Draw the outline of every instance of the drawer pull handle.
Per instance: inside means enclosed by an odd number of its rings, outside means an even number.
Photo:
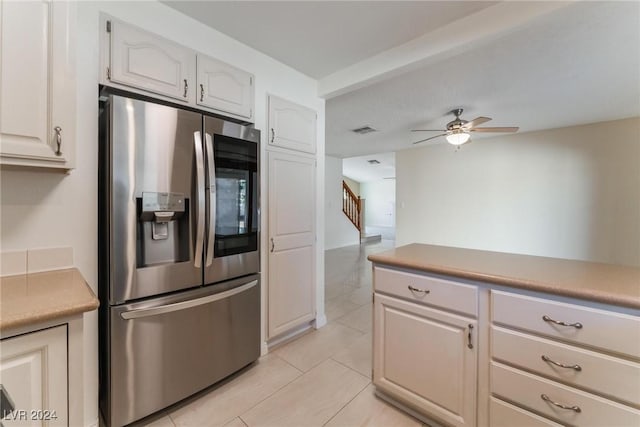
[[[547,356],[546,355],[542,355],[541,357],[544,362],[550,363],[554,365],[562,368],[573,369],[576,371],[580,371],[582,370],[581,366],[576,364],[572,365],[568,365],[554,361]]]
[[[472,336],[473,324],[468,324],[468,347],[469,349],[473,349]]]
[[[546,394],[541,394],[541,399],[552,404],[553,405],[562,409],[571,410],[576,412],[577,413],[581,413],[581,408],[577,406],[569,406],[565,405],[555,402],[549,398]]]
[[[408,285],[408,289],[413,292],[415,292],[424,293],[425,295],[430,293],[430,290],[425,290],[413,287],[414,286]]]
[[[578,322],[572,323],[567,323],[562,321],[558,321],[553,319],[546,315],[545,315],[541,318],[546,322],[551,322],[558,325],[565,326],[575,327],[576,329],[580,329],[584,326],[582,324]]]

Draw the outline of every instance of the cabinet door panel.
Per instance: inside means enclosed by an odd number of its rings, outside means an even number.
[[[269,157],[269,281],[269,337],[273,337],[315,318],[315,161],[309,158],[278,153],[270,152]]]
[[[226,113],[230,113],[248,119],[253,119],[253,104],[254,100],[253,75],[220,61],[201,55],[197,55],[197,104]]]
[[[65,77],[66,67],[53,67],[57,54],[66,57],[71,46],[66,44],[67,26],[67,12],[71,6],[62,2],[33,1],[31,2],[3,2],[1,10],[0,41],[1,84],[0,93],[0,151],[2,163],[65,168],[73,167],[66,156],[56,154],[55,133],[53,128],[62,123],[52,123],[53,107],[52,97],[58,94],[57,88],[64,86],[64,79],[60,80],[60,76]],[[72,122],[63,127],[69,131],[69,142],[75,130]],[[65,148],[64,152],[73,153]]]
[[[269,104],[269,110],[268,121],[269,131],[268,140],[270,145],[277,146],[294,150],[311,153],[316,153],[316,112],[310,109],[274,96],[269,96],[268,100]]]
[[[195,54],[189,50],[156,36],[128,25],[112,20],[111,27],[111,81],[147,90],[186,102],[193,90],[190,86],[190,73],[194,66]]]
[[[421,412],[437,418],[448,424],[458,426],[475,425],[477,358],[475,334],[478,323],[474,320],[377,294],[374,303],[374,385]]]
[[[0,365],[0,382],[11,397],[15,405],[15,411],[2,420],[4,427],[23,426],[67,426],[67,330],[65,325],[57,327],[12,338],[2,340],[2,349]]]

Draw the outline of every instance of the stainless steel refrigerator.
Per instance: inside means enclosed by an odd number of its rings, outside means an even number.
[[[256,360],[260,355],[259,199],[259,130],[196,112],[135,98],[131,95],[111,92],[100,96],[99,167],[99,196],[100,392],[101,413],[107,426],[121,426],[145,417],[207,387]]]

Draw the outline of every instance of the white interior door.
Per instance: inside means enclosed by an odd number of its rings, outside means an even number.
[[[315,318],[315,184],[316,166],[313,158],[273,152],[268,152],[269,178],[269,245],[268,260],[269,276],[268,287],[268,334],[271,338]]]

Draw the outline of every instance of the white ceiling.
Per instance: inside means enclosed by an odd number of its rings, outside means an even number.
[[[381,153],[357,157],[347,158],[343,159],[343,175],[356,181],[361,183],[366,182],[377,181],[383,179],[395,179],[395,153]],[[370,164],[368,160],[377,160],[380,164]]]
[[[597,122],[640,115],[640,2],[583,1],[549,2],[517,1],[483,3],[471,1],[440,2],[364,1],[349,2],[317,1],[272,2],[268,1],[182,2],[171,1],[165,3],[302,72],[318,79],[319,95],[326,98],[326,154],[344,158],[413,148],[412,142],[430,135],[410,133],[413,128],[441,128],[453,118],[446,113],[456,107],[465,108],[463,118],[468,120],[481,115],[495,118],[485,126],[519,126],[523,132]],[[349,130],[369,124],[380,131],[363,135],[354,134]],[[474,134],[474,140],[488,135]]]
[[[167,5],[278,60],[311,77],[319,79],[380,52],[397,46],[458,19],[488,7],[498,2],[404,1],[162,1]]]

